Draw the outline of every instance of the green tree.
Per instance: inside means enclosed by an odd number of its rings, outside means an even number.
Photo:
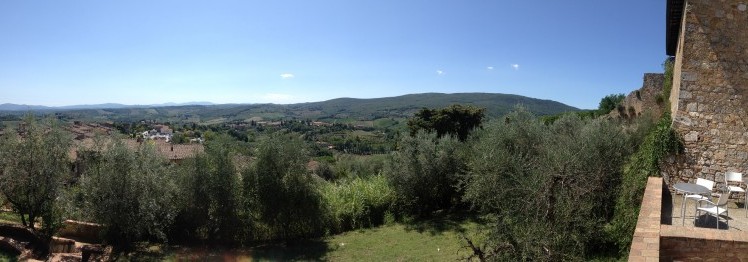
[[[255,228],[259,229],[255,237],[262,239],[281,239],[285,240],[304,237],[324,235],[327,214],[320,190],[321,179],[316,179],[306,170],[309,159],[307,147],[298,137],[290,136],[275,135],[263,141],[259,146],[256,154],[257,158],[251,167],[243,175],[245,202],[246,211],[255,222]]]
[[[601,99],[600,103],[599,104],[598,111],[602,114],[606,114],[610,112],[615,109],[618,105],[622,103],[625,98],[625,94],[610,94]]]
[[[622,166],[634,147],[630,144],[629,133],[614,121],[602,119],[581,119],[575,115],[566,115],[551,124],[543,124],[528,112],[520,111],[511,114],[504,119],[489,123],[473,145],[473,155],[469,164],[469,171],[464,182],[466,186],[465,199],[489,217],[489,248],[485,251],[493,254],[496,260],[530,260],[551,261],[584,260],[587,255],[605,253],[615,249],[615,243],[608,242],[604,228],[614,215],[618,187],[621,183]]]
[[[484,117],[485,108],[479,108],[472,106],[467,106],[455,104],[448,107],[440,109],[433,109],[423,108],[408,120],[408,126],[411,136],[415,136],[419,131],[436,132],[437,137],[442,137],[446,135],[455,136],[461,141],[465,141],[472,130],[480,126]]]
[[[176,233],[182,238],[204,240],[222,243],[234,243],[241,234],[241,226],[239,217],[240,197],[239,175],[232,159],[234,153],[231,144],[234,140],[226,136],[219,136],[205,144],[205,152],[199,154],[194,158],[186,161],[180,169],[180,176],[181,208],[177,221]]]
[[[83,176],[82,187],[85,193],[86,208],[95,221],[105,226],[104,237],[106,242],[121,250],[131,250],[134,242],[147,238],[167,241],[166,231],[172,224],[175,214],[175,204],[177,189],[173,172],[165,159],[158,154],[152,145],[145,143],[133,151],[122,141],[114,138],[100,140],[97,146],[101,153],[101,157],[89,158],[86,171]]]
[[[57,207],[57,202],[64,179],[69,173],[69,162],[68,154],[71,138],[60,129],[56,120],[50,119],[47,127],[40,125],[34,117],[30,115],[21,122],[19,130],[21,136],[17,137],[15,130],[5,133],[0,144],[0,188],[5,198],[20,215],[22,224],[32,230],[36,231],[33,225],[38,218],[42,218],[42,233],[50,238],[59,226],[61,221],[60,212]]]
[[[464,168],[464,159],[460,157],[459,150],[461,143],[450,137],[437,138],[435,134],[430,134],[419,132],[415,137],[405,136],[400,142],[400,147],[397,152],[393,152],[387,162],[384,170],[389,182],[396,193],[397,205],[404,213],[419,216],[426,216],[434,211],[453,208],[459,201],[460,193],[457,186],[458,178]]]

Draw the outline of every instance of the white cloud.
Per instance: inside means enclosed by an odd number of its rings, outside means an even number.
[[[487,70],[492,70],[495,68],[493,66],[489,66],[488,65]]]
[[[439,75],[443,75],[446,73],[444,71],[440,70],[436,70],[436,73]]]
[[[284,73],[280,75],[281,78],[286,79],[294,78],[295,76],[293,74],[289,73]]]
[[[511,67],[515,70],[519,70],[520,65],[518,64],[512,64]]]

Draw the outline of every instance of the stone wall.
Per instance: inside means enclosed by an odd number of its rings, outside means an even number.
[[[704,177],[719,182],[724,181],[723,174],[728,171],[748,172],[748,130],[745,125],[748,118],[748,59],[748,7],[745,0],[687,0],[679,40],[674,71],[674,84],[670,98],[673,120],[673,126],[682,137],[685,144],[685,154],[682,159],[673,160],[669,163],[677,163],[676,173],[668,174],[672,181],[690,181],[697,177]]]
[[[643,83],[642,87],[628,94],[617,108],[610,112],[608,116],[627,118],[641,116],[644,112],[649,111],[652,113],[652,117],[659,118],[662,112],[661,104],[665,102],[661,96],[663,90],[664,74],[658,73],[645,73],[643,79]]]
[[[83,242],[90,243],[101,243],[101,237],[100,237],[103,227],[99,224],[85,222],[70,220],[65,220],[62,227],[59,231],[57,235],[61,237],[68,238]]]

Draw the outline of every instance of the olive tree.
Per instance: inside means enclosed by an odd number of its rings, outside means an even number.
[[[64,179],[69,173],[70,162],[68,155],[71,141],[71,137],[62,130],[54,120],[49,120],[48,125],[40,125],[33,116],[28,116],[21,123],[18,132],[6,132],[0,143],[0,188],[5,198],[20,215],[23,225],[33,230],[38,218],[42,218],[42,233],[48,237],[52,236],[60,224],[60,213],[56,205]]]
[[[301,237],[318,236],[324,234],[327,213],[319,187],[321,182],[319,178],[315,178],[307,169],[307,164],[309,160],[307,145],[297,137],[281,135],[275,135],[261,143],[256,153],[257,159],[253,164],[243,175],[243,180],[246,212],[251,216],[258,231],[255,236],[258,238],[287,240]]]
[[[86,208],[96,222],[101,223],[105,226],[104,237],[107,242],[122,250],[127,250],[133,247],[134,242],[147,238],[166,241],[166,230],[171,224],[175,215],[176,186],[173,172],[165,159],[157,153],[153,145],[145,143],[132,150],[123,140],[104,140],[103,150],[99,158],[91,158],[83,177],[82,186],[85,193]]]
[[[460,155],[459,149],[462,145],[457,139],[449,137],[437,138],[437,134],[420,132],[415,137],[405,136],[400,140],[398,151],[392,153],[386,164],[384,172],[390,184],[396,193],[396,205],[402,213],[418,216],[425,216],[434,211],[453,208],[459,202],[460,192],[457,187],[458,179],[464,168],[464,160]]]
[[[528,112],[520,110],[498,121],[491,122],[479,136],[478,141],[473,144],[473,155],[469,163],[469,171],[464,182],[466,186],[465,199],[490,218],[490,232],[487,246],[483,251],[498,260],[532,260],[551,261],[584,260],[588,254],[604,252],[611,243],[605,239],[604,228],[612,218],[623,164],[633,149],[628,140],[628,135],[619,124],[606,119],[583,120],[574,115],[568,115],[549,125],[543,124]]]
[[[232,160],[233,152],[231,145],[233,139],[224,136],[220,136],[215,139],[206,143],[204,153],[199,153],[193,158],[186,161],[179,169],[180,209],[176,224],[173,232],[183,238],[197,240],[206,240],[224,243],[232,243],[242,234],[239,220],[240,192],[239,176]]]

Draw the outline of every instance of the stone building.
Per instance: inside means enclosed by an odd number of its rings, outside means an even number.
[[[677,163],[677,168],[666,175],[669,182],[688,181],[697,176],[724,182],[723,174],[727,171],[748,172],[748,129],[745,124],[748,119],[748,20],[748,0],[667,0],[667,54],[675,57],[673,84],[670,97],[673,126],[682,137],[685,143],[685,154],[676,162],[670,158],[670,164]]]

